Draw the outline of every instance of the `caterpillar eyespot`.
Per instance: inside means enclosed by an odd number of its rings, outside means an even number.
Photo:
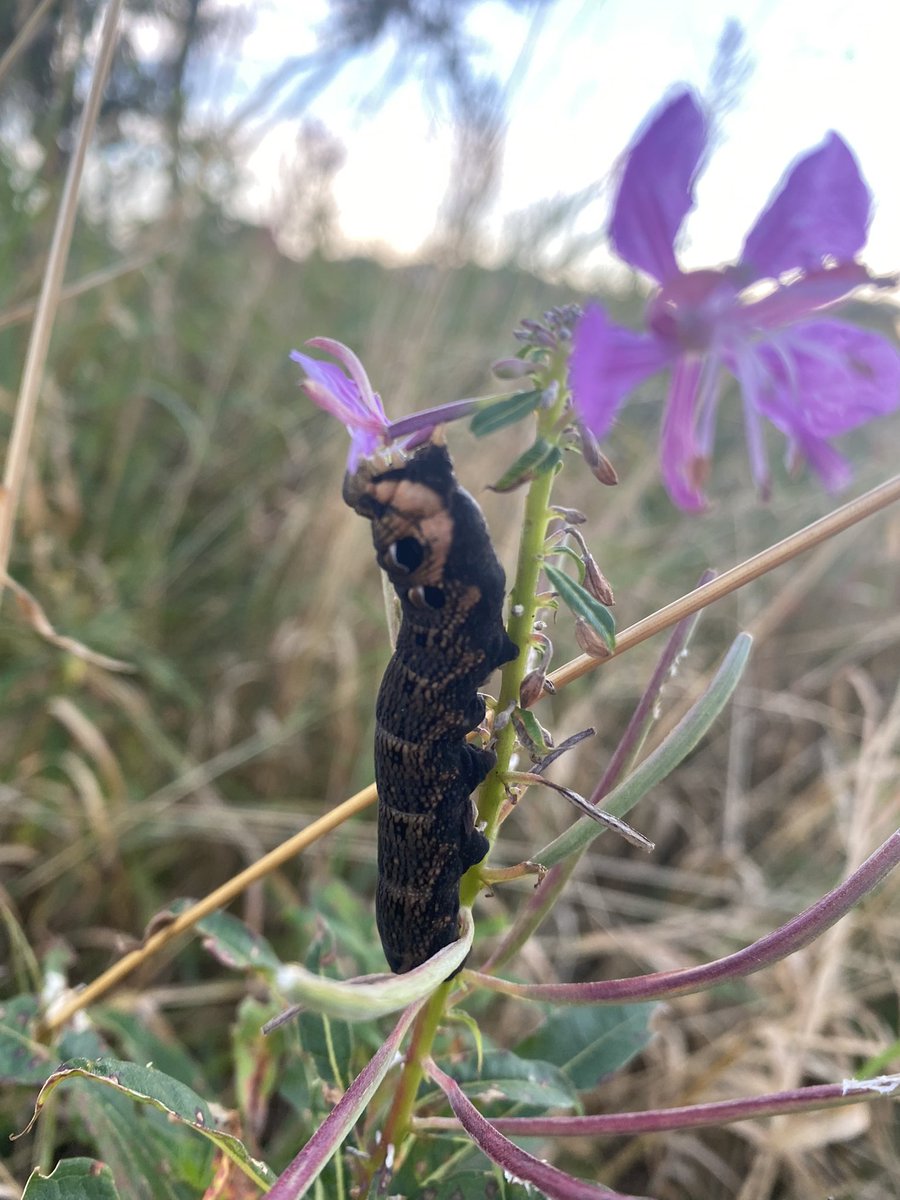
[[[399,571],[410,573],[414,571],[420,566],[425,554],[425,549],[419,541],[412,537],[406,537],[394,542],[387,548],[386,556],[392,565]]]
[[[407,595],[410,603],[419,609],[439,609],[443,608],[445,601],[444,593],[440,588],[429,586],[420,586],[409,589]]]
[[[494,669],[517,656],[517,648],[506,634],[501,617],[506,582],[478,504],[457,482],[447,448],[427,442],[395,468],[367,460],[344,483],[345,502],[371,522],[374,548],[400,599],[402,618],[395,650],[382,679],[376,707],[375,772],[379,797],[376,920],[390,970],[401,973],[419,965],[458,936],[459,886],[462,874],[485,857],[490,843],[476,825],[476,811],[471,795],[496,762],[492,752],[467,744],[466,734],[479,727],[486,710],[478,689]]]

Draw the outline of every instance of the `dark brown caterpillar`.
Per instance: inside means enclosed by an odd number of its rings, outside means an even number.
[[[375,773],[378,790],[378,877],[376,913],[379,934],[390,969],[398,974],[412,969],[458,937],[459,885],[464,872],[484,858],[490,843],[475,827],[475,807],[470,795],[495,763],[494,753],[467,744],[465,736],[482,722],[486,708],[478,690],[493,670],[518,654],[500,619],[506,581],[477,502],[457,483],[446,447],[428,442],[388,470],[367,459],[344,483],[344,500],[371,523],[378,564],[385,570],[400,599],[402,618],[395,651],[382,680],[376,707]]]

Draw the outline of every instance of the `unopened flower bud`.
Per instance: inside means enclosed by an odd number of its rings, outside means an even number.
[[[582,452],[585,461],[598,481],[607,486],[612,486],[618,483],[618,476],[610,461],[601,451],[594,435],[580,422],[578,426],[581,440]]]
[[[519,706],[525,709],[529,708],[539,700],[544,692],[545,676],[543,669],[535,669],[526,674],[520,686],[519,695]]]
[[[553,505],[550,510],[563,518],[567,524],[574,525],[584,524],[587,519],[586,515],[579,510],[558,505]]]
[[[590,624],[581,617],[576,615],[575,635],[577,643],[584,652],[591,657],[599,659],[609,658],[611,652],[606,643]]]
[[[614,594],[609,583],[597,565],[596,561],[589,552],[585,552],[582,557],[585,568],[584,586],[591,595],[601,603],[609,607],[615,604]]]
[[[542,392],[541,396],[540,407],[545,409],[553,406],[557,402],[559,391],[559,382],[553,379]]]
[[[492,372],[498,379],[520,379],[534,374],[537,369],[535,364],[525,359],[512,357],[500,359],[492,364]]]

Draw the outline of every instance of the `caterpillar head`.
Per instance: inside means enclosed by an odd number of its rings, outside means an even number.
[[[457,488],[448,452],[443,445],[427,443],[410,454],[394,450],[392,457],[363,460],[354,474],[345,476],[343,491],[345,502],[372,522],[373,539],[378,562],[398,591],[404,594],[416,608],[441,608],[444,601],[442,586],[444,570],[452,544],[454,523],[449,504],[451,494]]]

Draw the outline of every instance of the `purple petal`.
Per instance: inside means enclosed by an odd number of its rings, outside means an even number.
[[[295,350],[290,355],[291,359],[301,365],[307,377],[316,387],[306,389],[313,401],[341,419],[346,424],[345,416],[352,414],[357,417],[363,417],[364,411],[357,388],[340,367],[309,356]]]
[[[343,344],[327,338],[314,338],[306,344],[328,351],[343,362],[349,375],[340,367],[295,351],[291,352],[290,358],[301,365],[306,375],[300,386],[308,397],[318,406],[341,421],[352,437],[347,466],[350,472],[355,471],[360,459],[374,454],[389,425],[380,398],[372,389],[365,371],[357,357]]]
[[[821,146],[800,159],[789,169],[774,197],[764,210],[746,238],[740,261],[747,282],[763,278],[775,278],[790,270],[815,271],[828,258],[844,261],[852,260],[865,243],[870,216],[871,197],[851,150],[836,133],[830,132]]]
[[[678,272],[673,246],[680,226],[694,204],[694,184],[707,139],[706,119],[694,94],[686,90],[679,93],[654,115],[629,148],[614,206],[610,230],[611,239],[619,255],[628,263],[664,283]]]
[[[801,429],[789,437],[788,444],[787,459],[789,468],[794,468],[801,462],[805,461],[820,479],[824,488],[831,493],[837,493],[849,484],[853,473],[849,462],[824,439],[818,438]]]
[[[760,393],[765,387],[767,376],[767,367],[758,354],[756,345],[739,346],[737,352],[728,357],[728,366],[738,381],[743,402],[743,409],[748,455],[750,461],[751,473],[759,495],[767,500],[771,492],[771,482],[761,417]]]
[[[765,369],[766,379],[756,402],[761,412],[786,432],[801,429],[818,439],[836,436],[900,407],[900,353],[882,336],[835,319],[804,322],[788,329],[759,346],[756,353]]]
[[[384,425],[387,419],[379,396],[374,392],[362,363],[350,348],[336,340],[324,337],[309,338],[307,345],[324,350],[342,363],[351,379],[356,385],[364,411],[377,416]]]
[[[678,360],[673,371],[661,435],[661,469],[666,488],[675,504],[688,511],[700,511],[707,506],[701,488],[701,476],[705,473],[706,461],[700,453],[696,438],[695,419],[698,389],[703,365],[701,359],[683,357]]]
[[[739,320],[746,326],[760,330],[772,330],[808,317],[837,303],[862,284],[877,282],[862,264],[844,263],[836,266],[810,272],[787,284],[779,287],[761,299],[745,305],[739,310]]]
[[[585,425],[600,439],[607,433],[618,409],[631,390],[672,361],[672,351],[656,338],[628,330],[609,321],[603,309],[597,305],[590,305],[576,326],[569,366],[569,381],[576,409]]]

